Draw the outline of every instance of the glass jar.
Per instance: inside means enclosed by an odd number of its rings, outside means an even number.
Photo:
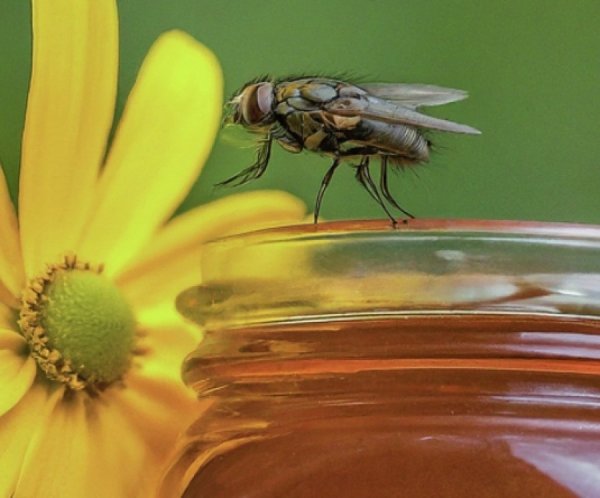
[[[205,339],[186,361],[183,370],[185,382],[194,388],[208,408],[181,439],[177,456],[163,483],[163,496],[239,498],[543,497],[600,496],[600,226],[514,222],[414,220],[395,229],[383,222],[339,222],[268,230],[220,240],[207,247],[202,261],[203,285],[184,291],[178,299],[179,311],[208,330]]]

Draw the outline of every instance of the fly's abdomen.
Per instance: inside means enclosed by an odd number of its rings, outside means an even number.
[[[362,137],[360,141],[364,144],[381,150],[382,153],[388,153],[410,162],[426,162],[429,158],[429,149],[430,143],[416,128],[398,124],[393,124],[366,119],[362,119],[360,125]]]

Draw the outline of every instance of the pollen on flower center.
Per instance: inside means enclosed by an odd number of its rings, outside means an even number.
[[[30,346],[31,354],[49,379],[61,382],[74,390],[103,387],[121,378],[129,367],[135,340],[135,322],[132,310],[117,287],[108,279],[101,274],[102,268],[79,262],[72,256],[67,256],[62,263],[48,266],[45,273],[33,279],[23,295],[19,323],[22,332]]]

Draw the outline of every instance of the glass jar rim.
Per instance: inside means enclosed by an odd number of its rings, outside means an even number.
[[[340,221],[282,227],[241,234],[217,240],[204,246],[201,263],[202,283],[178,295],[177,308],[184,316],[210,329],[249,326],[271,323],[372,318],[419,314],[546,314],[600,319],[600,226],[568,223],[480,220],[416,219],[393,228],[388,221]]]

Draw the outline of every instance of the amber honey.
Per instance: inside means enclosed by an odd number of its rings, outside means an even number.
[[[307,324],[238,330],[225,340],[246,345],[238,358],[213,358],[222,339],[208,338],[203,350],[188,360],[185,376],[188,383],[215,401],[210,410],[189,430],[184,462],[194,459],[205,461],[186,486],[184,496],[224,498],[394,497],[403,496],[444,497],[530,497],[598,496],[600,476],[600,324],[539,317],[432,317]],[[282,352],[273,358],[265,355],[273,348]]]

